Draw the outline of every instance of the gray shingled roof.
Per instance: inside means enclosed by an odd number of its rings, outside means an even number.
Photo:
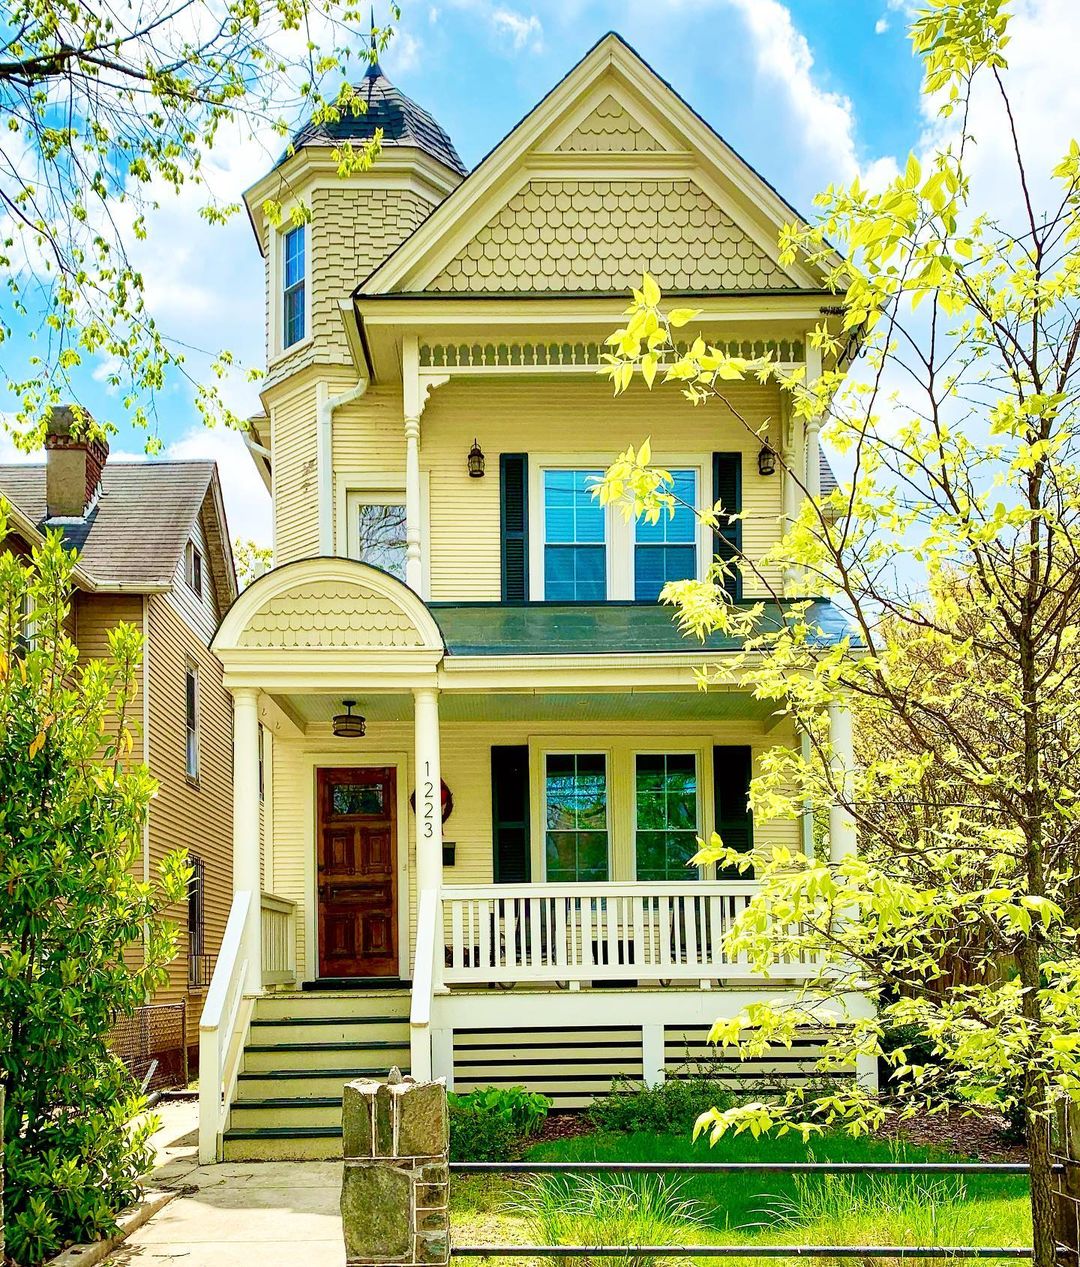
[[[79,549],[79,565],[97,584],[146,590],[170,585],[195,518],[202,505],[215,470],[213,461],[149,461],[145,462],[108,462],[103,471],[100,499],[84,522],[62,525],[66,545]],[[46,528],[45,465],[0,465],[0,492],[42,532]]]
[[[376,61],[368,70],[356,90],[366,106],[365,112],[355,114],[347,109],[339,120],[306,124],[294,136],[292,144],[295,151],[306,145],[335,146],[347,141],[366,141],[372,138],[377,128],[383,129],[382,145],[417,148],[465,177],[467,171],[448,134],[429,113],[406,96],[388,80]]]

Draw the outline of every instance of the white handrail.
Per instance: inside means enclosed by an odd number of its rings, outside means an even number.
[[[410,1017],[410,1074],[418,1081],[428,1081],[431,1077],[431,1053],[430,1020],[433,989],[438,920],[438,899],[435,889],[426,889],[421,893],[418,906]]]
[[[235,893],[200,1021],[199,1106],[199,1164],[209,1164],[220,1159],[221,1141],[241,1058],[251,1011],[251,1004],[245,1005],[244,988],[248,960],[242,956],[245,930],[253,906],[253,895],[249,890]]]

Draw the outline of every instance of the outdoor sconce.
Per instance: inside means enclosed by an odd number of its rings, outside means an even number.
[[[366,719],[361,715],[352,713],[356,700],[341,700],[347,711],[342,714],[335,715],[332,720],[332,728],[334,736],[344,738],[355,739],[364,737],[366,732]]]
[[[777,456],[775,452],[766,441],[758,453],[757,464],[759,474],[763,476],[769,476],[775,474]]]
[[[471,478],[482,478],[485,474],[485,456],[475,437],[473,444],[468,454],[467,463],[468,473]]]

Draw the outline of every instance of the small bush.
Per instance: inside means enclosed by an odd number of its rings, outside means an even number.
[[[726,1109],[733,1105],[735,1099],[728,1087],[711,1076],[707,1066],[689,1066],[674,1073],[658,1086],[650,1087],[640,1080],[623,1077],[613,1079],[611,1092],[595,1101],[588,1111],[590,1121],[598,1130],[628,1134],[640,1132],[679,1134],[692,1130],[699,1116],[712,1108]]]
[[[699,1204],[682,1196],[683,1180],[668,1181],[653,1175],[623,1177],[595,1174],[573,1178],[537,1178],[526,1186],[524,1197],[515,1199],[513,1212],[524,1217],[531,1241],[543,1245],[616,1246],[650,1246],[686,1242],[688,1231],[695,1231],[703,1225]],[[655,1263],[689,1264],[692,1260],[675,1255],[669,1258],[648,1258],[630,1253],[618,1261],[630,1267],[651,1267]],[[602,1261],[586,1256],[554,1259],[562,1267],[598,1267]]]
[[[490,1087],[448,1096],[450,1115],[450,1156],[452,1161],[501,1161],[514,1159],[519,1156],[526,1141],[542,1128],[551,1106],[551,1101],[541,1094],[530,1092],[521,1087],[502,1088]]]

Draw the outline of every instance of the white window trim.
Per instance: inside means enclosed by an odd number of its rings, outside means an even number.
[[[607,470],[613,455],[609,452],[604,454],[529,454],[529,594],[538,600],[546,601],[544,566],[545,528],[544,473],[549,470]],[[605,509],[605,545],[607,601],[635,601],[635,523],[626,520],[619,508],[609,504]],[[692,470],[696,472],[698,499],[701,503],[712,477],[711,456],[699,454],[656,454],[653,459],[654,464],[669,470]],[[699,521],[697,528],[697,579],[704,577],[711,560],[710,530]]]
[[[287,204],[282,210],[281,224],[270,229],[268,283],[269,297],[268,368],[286,357],[290,357],[313,342],[312,313],[312,245],[311,220],[300,226],[293,225],[291,218],[292,204]],[[284,343],[284,265],[285,237],[294,227],[304,227],[305,259],[304,281],[305,285],[304,337],[286,347]]]
[[[631,859],[634,873],[633,880],[637,883],[637,837],[638,831],[637,758],[642,755],[651,756],[693,756],[695,763],[696,802],[695,809],[697,838],[705,839],[705,829],[703,791],[703,770],[705,763],[701,748],[684,744],[680,746],[651,746],[643,748],[634,748],[630,754],[630,805]],[[705,868],[699,865],[696,869],[698,879],[704,878]],[[687,880],[691,878],[691,870],[687,868]]]
[[[206,561],[205,556],[197,543],[193,540],[188,540],[185,555],[185,580],[190,591],[201,601],[205,600],[206,582]],[[197,556],[199,563],[199,586],[195,586],[195,560]]]
[[[335,552],[339,557],[354,558],[352,521],[350,507],[358,501],[405,503],[404,473],[343,471],[335,472]],[[427,601],[430,597],[430,552],[428,544],[430,540],[430,472],[421,470],[421,598]]]
[[[546,846],[547,824],[547,760],[550,755],[571,756],[603,756],[605,764],[605,829],[607,837],[607,882],[611,882],[614,863],[612,798],[613,780],[613,754],[611,749],[602,744],[586,743],[576,745],[540,748],[538,760],[535,764],[537,795],[533,803],[539,806],[539,822],[538,857],[534,859],[534,873],[540,876],[542,882],[547,883],[547,855]]]

